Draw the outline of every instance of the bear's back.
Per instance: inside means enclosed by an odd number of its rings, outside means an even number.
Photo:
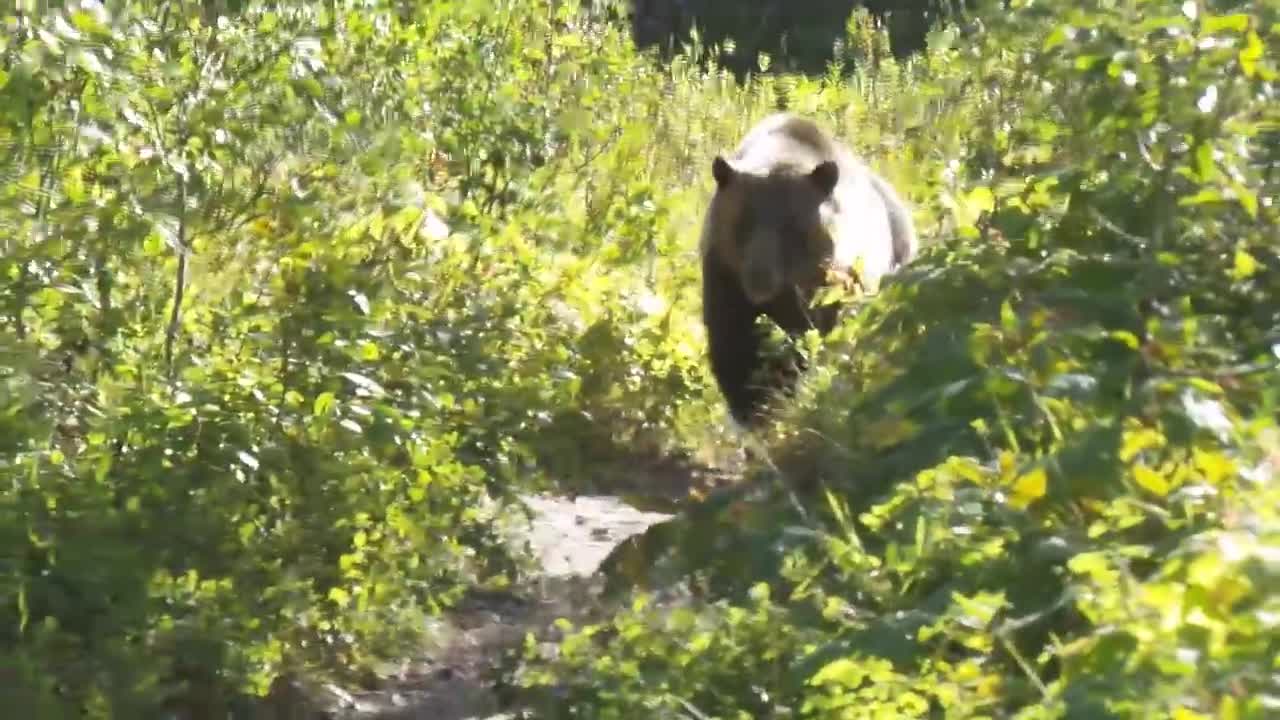
[[[759,121],[741,141],[732,156],[731,163],[736,171],[759,175],[784,174],[806,174],[818,164],[828,160],[835,160],[842,170],[854,171],[852,154],[810,120],[790,113],[775,113]]]

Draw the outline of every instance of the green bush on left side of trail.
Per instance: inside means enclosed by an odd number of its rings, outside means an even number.
[[[309,664],[356,667],[412,638],[415,621],[450,604],[467,586],[507,578],[511,559],[498,543],[499,499],[535,480],[537,468],[569,471],[599,453],[689,448],[720,413],[705,378],[695,322],[691,238],[701,199],[701,158],[732,141],[752,112],[729,105],[723,78],[680,70],[668,75],[637,56],[619,30],[589,23],[570,6],[450,1],[403,13],[389,3],[332,13],[343,4],[254,6],[215,21],[138,2],[70,9],[43,17],[7,15],[0,43],[0,466],[0,683],[28,716],[143,717],[165,704],[219,709],[240,693],[263,693],[277,674]]]

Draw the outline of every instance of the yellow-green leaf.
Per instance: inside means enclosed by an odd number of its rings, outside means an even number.
[[[1234,192],[1235,198],[1240,205],[1252,219],[1257,217],[1259,201],[1255,192],[1247,186],[1237,181],[1231,180],[1229,184]]]
[[[1010,504],[1023,509],[1044,496],[1047,490],[1047,474],[1042,467],[1038,467],[1020,476],[1014,483]]]
[[[322,416],[327,414],[333,407],[335,400],[334,394],[329,392],[323,392],[314,400],[313,412],[315,416]]]
[[[1240,281],[1251,276],[1258,271],[1258,261],[1246,251],[1242,250],[1235,250],[1235,264],[1231,270],[1231,277]]]
[[[850,688],[855,688],[862,684],[867,675],[866,671],[859,662],[846,658],[842,658],[829,663],[819,670],[809,681],[809,685],[835,684]]]
[[[1140,346],[1140,342],[1136,335],[1129,331],[1121,330],[1116,330],[1109,333],[1110,338],[1125,345],[1131,349],[1136,349]]]
[[[1000,311],[1001,327],[1007,332],[1015,332],[1018,326],[1018,318],[1008,297],[1001,302]]]
[[[1205,451],[1197,448],[1193,450],[1193,463],[1203,476],[1205,481],[1213,485],[1220,485],[1227,479],[1236,473],[1235,463],[1228,457],[1221,452]]]
[[[1166,478],[1159,473],[1143,465],[1136,465],[1133,469],[1133,475],[1135,483],[1149,492],[1160,497],[1166,496],[1170,490],[1170,486]]]
[[[974,212],[989,212],[993,210],[995,205],[995,198],[994,194],[990,188],[983,186],[979,186],[967,193],[966,200]]]
[[[1251,30],[1247,33],[1245,45],[1238,54],[1238,59],[1242,70],[1246,76],[1252,78],[1257,72],[1257,64],[1264,54],[1264,46],[1256,31]]]
[[[1074,34],[1074,30],[1070,26],[1060,25],[1053,30],[1047,37],[1043,43],[1042,50],[1047,51],[1064,43],[1070,39]]]
[[[1127,431],[1123,434],[1122,445],[1118,456],[1122,462],[1129,462],[1141,452],[1148,449],[1163,447],[1165,440],[1164,436],[1157,430],[1149,428],[1138,428],[1140,429]]]
[[[1203,16],[1202,29],[1204,33],[1211,34],[1223,31],[1243,32],[1249,28],[1251,15],[1244,13],[1236,13],[1228,15],[1219,15],[1207,14]]]

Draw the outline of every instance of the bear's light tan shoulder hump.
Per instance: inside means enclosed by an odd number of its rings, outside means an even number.
[[[778,112],[765,117],[752,128],[740,143],[739,150],[745,149],[771,136],[806,147],[816,154],[825,156],[833,154],[838,144],[829,132],[812,119],[791,112]]]
[[[767,116],[756,123],[738,145],[732,157],[731,163],[741,171],[764,174],[780,167],[786,167],[802,173],[823,160],[836,160],[843,165],[850,160],[847,151],[827,130],[811,119],[789,112],[779,112]]]

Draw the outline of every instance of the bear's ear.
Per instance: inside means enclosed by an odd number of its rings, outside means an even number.
[[[820,163],[812,170],[809,176],[810,179],[824,195],[828,195],[832,193],[839,180],[839,167],[835,161],[829,160]]]
[[[717,155],[713,161],[712,166],[712,173],[718,187],[725,187],[731,182],[735,174],[734,170],[722,156]]]

